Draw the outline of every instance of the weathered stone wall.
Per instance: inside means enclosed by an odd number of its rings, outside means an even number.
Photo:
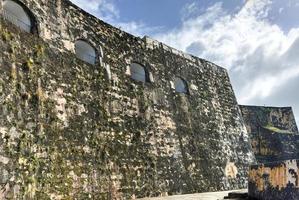
[[[281,161],[270,163],[258,165],[251,166],[249,177],[249,196],[261,200],[299,200],[299,181],[298,177],[299,167],[299,160],[287,160],[285,161]]]
[[[247,172],[249,164],[254,160],[247,133],[226,70],[206,61],[180,52],[148,38],[141,39],[116,29],[85,13],[67,1],[24,0],[23,3],[30,8],[38,21],[40,37],[20,31],[17,27],[1,19],[0,60],[0,182],[3,189],[0,195],[10,199],[127,199],[139,197],[245,188],[247,184]],[[85,38],[96,47],[101,57],[95,66],[82,62],[73,55],[74,39]],[[151,83],[140,83],[131,79],[128,68],[132,61],[143,64],[150,73]],[[179,94],[174,91],[172,81],[177,76],[181,76],[188,82],[190,94]]]
[[[295,159],[299,158],[299,137],[298,130],[295,119],[293,113],[292,108],[288,107],[280,108],[282,107],[269,107],[247,106],[240,106],[241,110],[251,141],[252,147],[258,162],[263,163],[291,159]]]

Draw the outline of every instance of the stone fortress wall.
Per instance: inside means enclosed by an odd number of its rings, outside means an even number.
[[[295,159],[299,158],[299,135],[297,126],[293,112],[291,107],[276,107],[244,106],[240,106],[243,118],[250,137],[251,145],[258,163],[276,162],[277,161],[291,159]]]
[[[299,154],[299,134],[292,108],[288,107],[276,107],[244,106],[240,106],[241,111],[243,116],[257,162],[257,164],[250,166],[249,181],[249,196],[262,200],[295,200],[299,199],[299,160],[298,162]]]
[[[6,0],[1,0],[0,48],[0,173],[1,197],[12,199],[130,199],[130,198],[237,189],[247,187],[248,166],[255,161],[247,132],[226,70],[212,63],[181,52],[149,38],[139,38],[124,32],[88,14],[67,0],[27,0],[13,1],[24,7],[31,19],[30,34],[11,24],[3,10],[3,6]],[[88,42],[95,50],[95,63],[90,64],[76,57],[75,47],[78,40]],[[133,80],[132,67],[133,63],[141,65],[144,70],[144,81]],[[176,78],[182,79],[186,87],[180,93],[176,88]]]

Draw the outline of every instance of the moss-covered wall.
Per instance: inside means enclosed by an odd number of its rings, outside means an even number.
[[[180,52],[156,41],[147,38],[141,39],[130,35],[108,25],[83,12],[67,1],[23,0],[24,4],[30,8],[39,23],[39,36],[21,31],[16,27],[1,18],[0,37],[0,173],[1,195],[9,199],[129,199],[139,197],[166,195],[245,188],[247,184],[247,172],[249,164],[254,160],[247,133],[226,70],[206,61]],[[104,53],[95,66],[82,62],[74,56],[72,47],[75,38],[87,38],[99,51],[100,45]],[[150,73],[151,83],[140,83],[131,79],[127,68],[134,61],[143,64]],[[172,87],[175,76],[184,77],[189,86],[190,94],[177,94]]]
[[[250,137],[253,150],[255,154],[256,158],[259,163],[264,163],[283,160],[292,159],[297,159],[299,155],[299,137],[298,130],[292,109],[291,107],[271,107],[249,106],[240,106],[241,111]]]

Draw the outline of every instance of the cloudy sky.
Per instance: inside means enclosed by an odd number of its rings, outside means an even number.
[[[299,123],[299,4],[299,0],[71,0],[76,4],[92,14],[113,25],[133,34],[140,36],[148,35],[173,47],[206,59],[226,68],[229,72],[233,86],[240,104],[275,106],[292,106]]]

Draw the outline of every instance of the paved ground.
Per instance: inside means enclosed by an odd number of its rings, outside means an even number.
[[[247,189],[243,190],[239,190],[222,192],[204,193],[195,194],[185,195],[181,195],[165,197],[151,198],[144,198],[139,200],[221,200],[231,192],[239,192],[246,193],[247,191]]]

